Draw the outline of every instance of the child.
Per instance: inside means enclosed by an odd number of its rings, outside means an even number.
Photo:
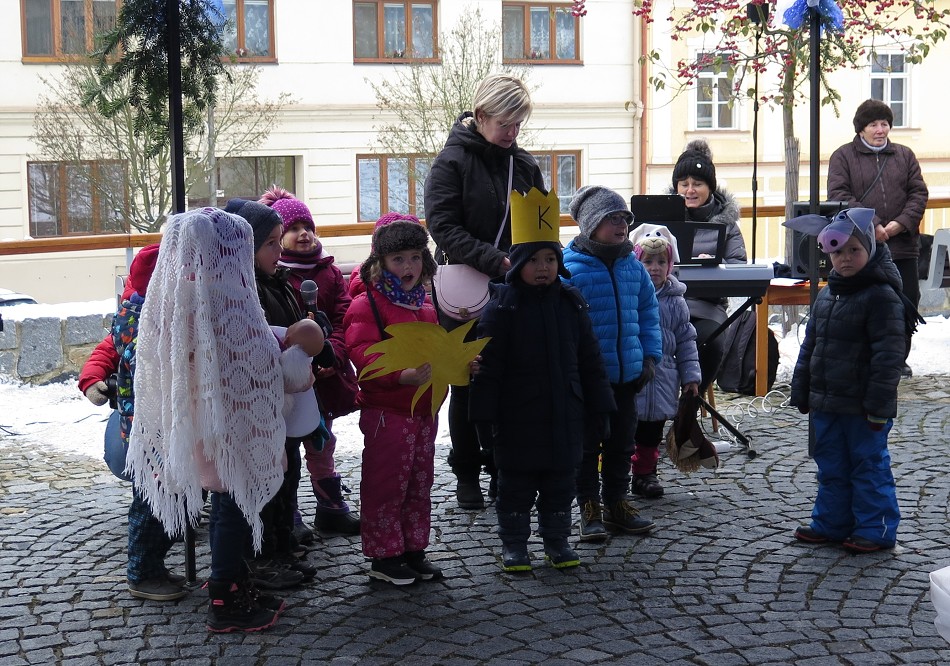
[[[469,409],[471,421],[475,422],[483,448],[493,450],[497,471],[497,516],[504,571],[516,572],[532,569],[527,544],[531,531],[530,514],[537,497],[538,523],[546,557],[556,569],[578,566],[581,560],[568,544],[576,470],[582,455],[585,417],[603,423],[615,407],[600,351],[583,298],[577,290],[559,281],[558,276],[571,277],[564,265],[556,225],[538,232],[523,224],[513,202],[511,264],[503,285],[493,285],[493,296],[478,323],[478,336],[491,338],[482,353],[481,369],[471,382]],[[556,196],[550,208],[558,210]]]
[[[655,368],[654,377],[637,396],[636,404],[638,417],[632,461],[632,490],[634,494],[648,498],[661,498],[664,492],[657,476],[657,463],[666,420],[673,418],[676,414],[680,392],[698,395],[698,387],[701,377],[695,330],[689,320],[689,311],[684,296],[687,287],[671,274],[675,262],[679,260],[675,239],[666,227],[648,224],[642,224],[634,230],[631,240],[634,245],[634,253],[647,270],[656,289],[659,309],[663,356]]]
[[[416,389],[431,380],[431,364],[361,380],[358,402],[361,408],[360,429],[365,435],[360,489],[362,549],[371,560],[370,577],[400,585],[439,578],[442,572],[426,558],[425,549],[429,543],[431,512],[430,494],[434,476],[434,444],[437,432],[437,419],[432,417],[432,391],[427,391],[415,405],[414,416],[411,406]],[[392,324],[419,321],[437,324],[438,318],[422,284],[435,273],[436,265],[428,247],[428,234],[423,226],[409,221],[397,221],[377,227],[373,235],[370,256],[362,263],[361,276],[367,290],[354,299],[344,319],[345,338],[350,357],[359,373],[379,356],[366,350],[387,337],[383,329]]]
[[[580,541],[601,541],[607,538],[607,530],[630,534],[647,533],[655,527],[653,521],[639,515],[627,498],[637,416],[636,395],[653,376],[655,364],[663,357],[656,295],[650,276],[633,254],[633,246],[627,237],[633,218],[623,198],[612,190],[599,186],[584,186],[575,193],[569,208],[581,231],[564,252],[564,262],[572,276],[567,282],[578,289],[590,305],[590,315],[603,357],[617,409],[612,415],[607,430],[601,424],[589,423],[585,436],[585,451],[577,476],[577,500],[580,511]]]
[[[274,625],[284,602],[257,594],[242,557],[247,540],[259,549],[263,532],[259,514],[267,500],[277,492],[283,479],[282,460],[284,454],[283,383],[279,370],[280,345],[265,321],[254,286],[252,230],[244,220],[209,207],[174,216],[168,222],[139,326],[134,384],[136,414],[132,426],[127,465],[135,483],[169,534],[179,534],[197,518],[202,505],[202,487],[212,490],[210,529],[211,571],[208,586],[210,600],[207,623],[209,631],[257,631]]]
[[[117,375],[116,400],[119,416],[119,431],[123,446],[127,448],[131,426],[134,415],[135,398],[133,387],[136,359],[135,353],[139,318],[149,282],[158,253],[158,245],[146,247],[137,254],[130,267],[129,285],[113,320],[112,333],[101,345],[108,341],[112,355],[101,349],[97,361],[84,367],[82,372],[107,377],[114,369]],[[133,597],[158,601],[170,601],[182,598],[186,595],[183,576],[173,574],[165,567],[164,559],[173,543],[137,487],[133,482],[133,499],[128,511],[128,588]],[[95,403],[101,393],[103,405],[108,398],[104,380],[97,380],[86,386],[87,397]],[[106,367],[113,354],[118,361],[111,368]],[[120,468],[117,460],[112,466]]]
[[[820,248],[830,256],[833,269],[813,305],[793,376],[790,402],[803,413],[810,413],[815,435],[813,456],[818,468],[818,490],[810,525],[797,527],[794,537],[807,543],[838,542],[849,552],[865,553],[894,547],[900,516],[887,442],[897,404],[897,389],[904,360],[905,340],[915,327],[916,309],[901,294],[901,279],[886,245],[876,245],[872,209],[849,209],[840,212],[830,224],[818,216],[804,216],[785,224],[810,234],[816,233],[799,225],[810,220],[827,224],[817,235]]]
[[[266,505],[263,512],[264,538],[260,555],[249,563],[256,583],[266,589],[285,589],[315,577],[316,569],[303,558],[295,555],[298,550],[298,543],[293,535],[294,511],[300,476],[300,443],[305,437],[288,437],[286,443],[287,467],[281,489]],[[254,238],[254,273],[259,301],[267,321],[271,326],[288,328],[304,319],[294,290],[287,282],[286,271],[277,265],[281,251],[280,239],[283,233],[282,220],[277,212],[258,202],[231,200],[227,205],[250,224]]]
[[[344,486],[340,475],[335,468],[334,455],[336,438],[332,433],[332,421],[354,411],[357,388],[356,378],[346,350],[343,329],[343,319],[351,301],[342,273],[334,264],[334,257],[327,254],[316,236],[316,226],[307,205],[276,185],[263,194],[259,202],[277,211],[283,223],[282,248],[279,265],[286,270],[287,281],[295,290],[299,305],[306,308],[306,304],[300,299],[300,285],[305,280],[313,280],[318,286],[316,309],[326,314],[333,330],[327,341],[327,349],[316,358],[316,389],[329,437],[320,449],[308,438],[303,443],[307,468],[317,502],[315,525],[319,530],[349,535],[358,535],[360,530],[359,516],[351,510],[343,496]],[[304,540],[312,540],[298,512],[294,511],[295,533]]]

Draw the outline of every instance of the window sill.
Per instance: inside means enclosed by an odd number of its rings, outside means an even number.
[[[354,57],[353,64],[402,64],[406,65],[415,64],[434,64],[438,65],[442,62],[440,58],[358,58]]]
[[[528,58],[524,59],[503,59],[503,64],[522,65],[584,65],[583,61],[579,59],[533,59]]]

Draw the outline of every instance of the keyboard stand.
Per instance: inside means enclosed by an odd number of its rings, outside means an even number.
[[[754,459],[757,455],[756,451],[752,448],[751,439],[740,431],[706,401],[701,394],[699,400],[706,410],[719,421],[720,425],[726,428],[736,439],[749,459]],[[735,321],[747,310],[754,305],[759,305],[763,301],[758,295],[749,298],[730,315],[706,340],[701,347],[705,347],[710,342],[727,330],[731,324]]]

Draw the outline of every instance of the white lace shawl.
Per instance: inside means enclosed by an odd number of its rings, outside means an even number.
[[[282,483],[285,425],[282,417],[283,381],[279,367],[279,344],[267,324],[257,295],[253,267],[253,232],[245,220],[219,210],[207,208],[173,216],[164,233],[139,324],[134,382],[135,410],[127,461],[134,483],[170,535],[182,535],[185,526],[196,519],[203,504],[201,488],[230,492],[251,527],[255,550],[259,550],[263,531],[258,513],[276,492]]]

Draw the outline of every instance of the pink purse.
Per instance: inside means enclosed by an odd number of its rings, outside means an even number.
[[[465,264],[440,265],[433,279],[433,287],[439,309],[447,316],[453,319],[464,322],[479,316],[489,301],[489,276]]]
[[[445,264],[439,266],[432,282],[436,302],[440,311],[450,318],[464,322],[479,316],[489,301],[489,276],[466,264]],[[499,244],[508,214],[513,176],[513,157],[511,157],[509,163],[508,196],[506,200],[506,208],[494,244],[495,248]]]

